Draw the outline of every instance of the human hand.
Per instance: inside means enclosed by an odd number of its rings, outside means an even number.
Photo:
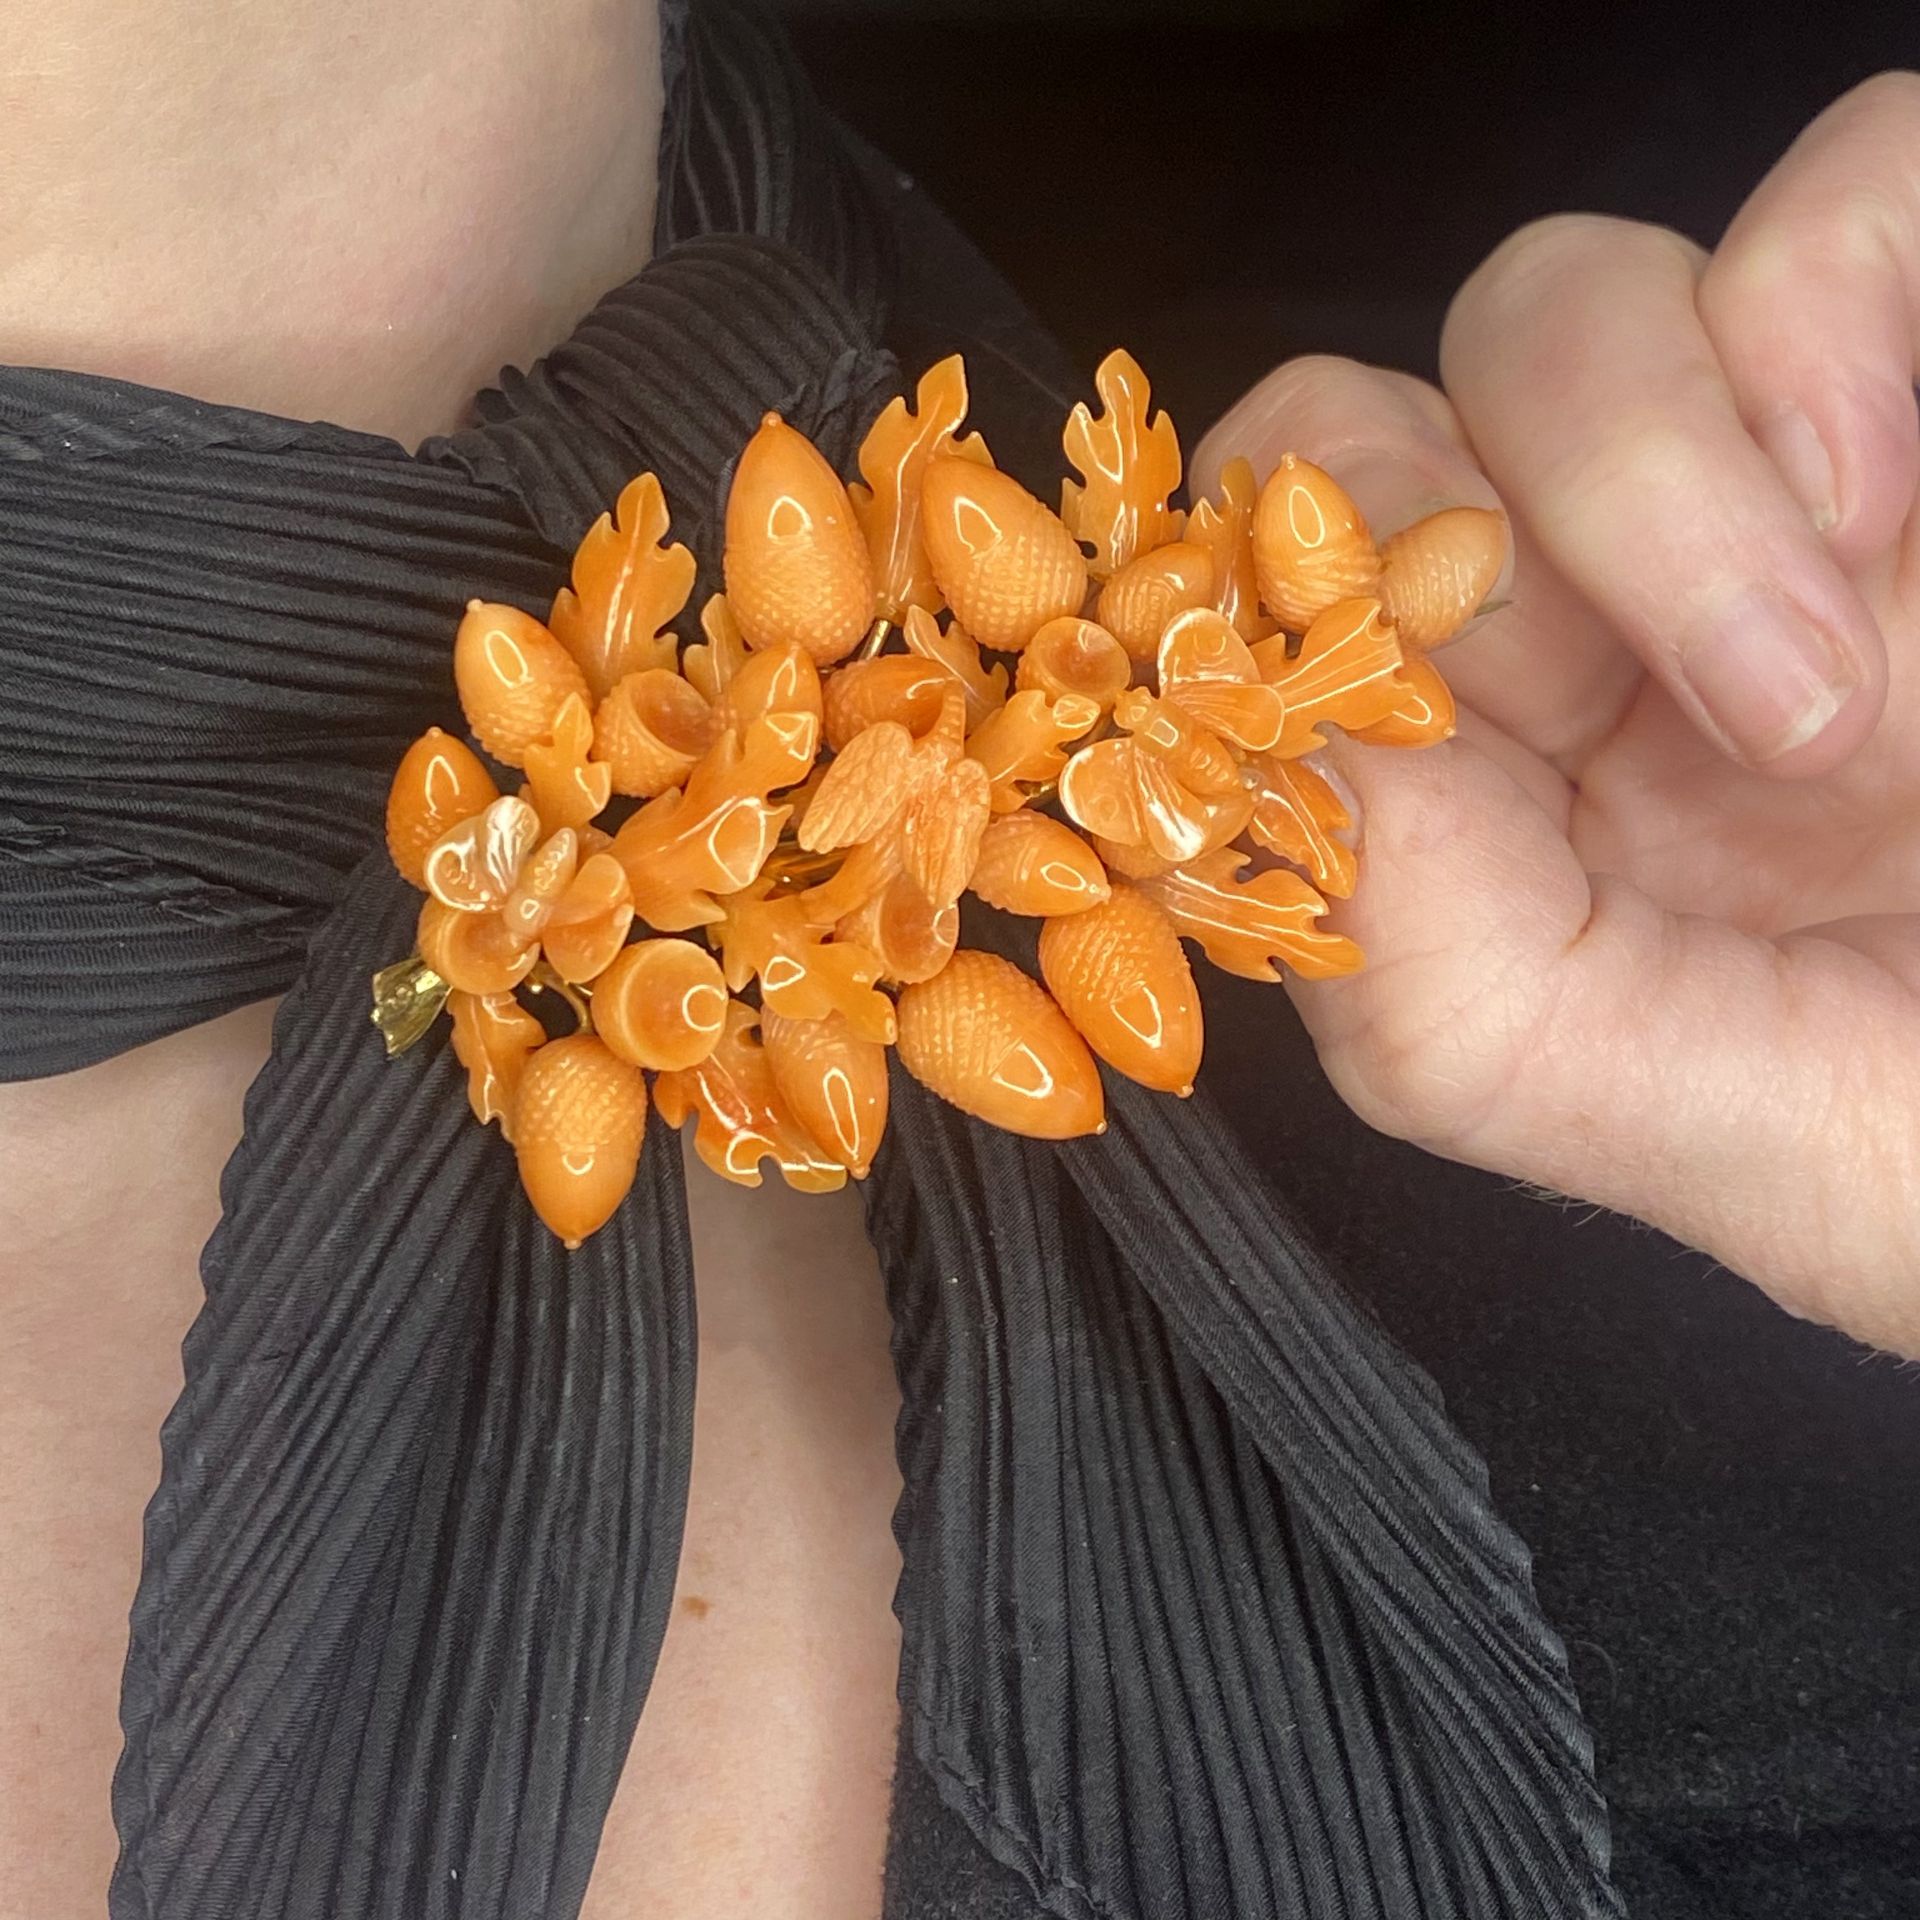
[[[1883,74],[1816,119],[1753,194],[1711,257],[1670,232],[1597,217],[1564,216],[1523,229],[1498,248],[1456,296],[1442,340],[1444,394],[1410,377],[1320,357],[1289,362],[1246,396],[1196,451],[1196,491],[1238,452],[1263,476],[1288,449],[1328,467],[1383,534],[1440,504],[1503,504],[1516,536],[1509,600],[1441,662],[1462,706],[1459,736],[1423,753],[1334,750],[1371,851],[1357,895],[1332,917],[1370,952],[1366,973],[1293,990],[1335,1086],[1367,1121],[1438,1152],[1634,1214],[1721,1258],[1788,1308],[1920,1356],[1920,443],[1914,384],[1920,345],[1920,75]]]

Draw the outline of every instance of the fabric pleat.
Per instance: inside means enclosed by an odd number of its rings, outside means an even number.
[[[449,640],[466,599],[502,600],[544,616],[578,538],[638,470],[659,472],[677,512],[674,533],[714,565],[726,476],[764,410],[776,408],[842,462],[899,377],[820,269],[772,241],[735,235],[689,242],[620,290],[536,371],[481,399],[486,424],[429,444],[417,459],[377,436],[307,428],[124,385],[26,369],[0,371],[0,574],[9,584],[0,666],[10,693],[0,718],[0,1078],[71,1070],[286,988],[351,867],[378,837],[390,772],[414,737],[456,710]]]
[[[1560,1644],[1538,1613],[1524,1548],[1493,1514],[1481,1464],[1447,1424],[1432,1387],[1355,1308],[1200,1099],[1177,1107],[1110,1076],[1108,1134],[1061,1149],[1016,1140],[957,1116],[897,1072],[889,1144],[869,1184],[870,1224],[889,1276],[902,1392],[903,1704],[913,1751],[981,1844],[1063,1919],[1269,1914],[1343,1920],[1403,1915],[1611,1915],[1605,1817]]]
[[[546,612],[576,539],[636,472],[656,471],[711,586],[731,465],[764,409],[777,408],[842,468],[901,374],[895,358],[977,347],[976,408],[1003,463],[1052,491],[1060,362],[948,226],[834,128],[750,6],[707,0],[670,23],[659,256],[541,364],[479,399],[475,424],[420,449],[66,374],[0,369],[0,737],[0,1078],[68,1070],[291,986],[231,1165],[148,1530],[124,1690],[114,1920],[564,1920],[576,1911],[660,1644],[686,1494],[695,1350],[691,1272],[677,1151],[655,1122],[633,1201],[571,1258],[532,1221],[500,1137],[472,1123],[458,1066],[438,1040],[389,1063],[368,1020],[368,975],[409,950],[417,901],[377,851],[386,782],[410,739],[454,714],[450,638],[471,596]],[[905,1751],[1001,1886],[894,1859],[889,1920],[984,1920],[1016,1910],[1074,1920],[1475,1920],[1616,1913],[1588,1738],[1519,1546],[1429,1383],[1364,1318],[1206,1109],[1111,1085],[1111,1132],[1064,1150],[988,1132],[896,1075],[895,1117],[867,1199],[897,1324]]]
[[[208,1299],[186,1345],[187,1388],[163,1430],[164,1480],[150,1511],[122,1705],[128,1743],[113,1794],[125,1845],[111,1902],[119,1920],[183,1916],[407,1916],[574,1912],[665,1628],[683,1519],[693,1380],[692,1269],[677,1151],[657,1123],[633,1202],[580,1252],[569,1257],[530,1213],[498,1134],[474,1127],[452,1050],[433,1043],[391,1064],[367,1040],[366,978],[409,940],[418,899],[377,855],[360,868],[276,1020],[273,1058],[247,1097],[244,1138],[223,1178],[224,1215],[202,1265]]]

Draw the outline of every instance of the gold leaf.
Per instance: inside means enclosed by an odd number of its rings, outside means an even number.
[[[1081,475],[1081,485],[1063,481],[1061,517],[1077,540],[1092,548],[1090,571],[1100,579],[1177,534],[1179,517],[1167,505],[1182,476],[1182,458],[1177,434],[1165,411],[1149,419],[1151,392],[1145,374],[1130,354],[1118,349],[1101,362],[1093,381],[1105,408],[1097,420],[1084,401],[1073,409],[1062,438],[1068,461]]]
[[[405,1051],[425,1036],[447,1001],[452,988],[417,954],[379,970],[372,977],[372,1020],[381,1032],[389,1058]]]
[[[613,517],[603,514],[588,531],[572,559],[572,587],[559,590],[548,625],[585,674],[596,700],[604,697],[630,671],[674,666],[678,642],[667,626],[683,609],[694,584],[697,563],[685,545],[661,545],[670,521],[659,479],[649,473],[635,478],[620,494]]]

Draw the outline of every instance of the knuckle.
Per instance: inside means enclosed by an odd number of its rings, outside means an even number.
[[[1457,334],[1465,325],[1502,333],[1518,313],[1531,312],[1550,302],[1586,300],[1596,282],[1616,280],[1624,275],[1695,276],[1703,256],[1693,243],[1671,229],[1602,215],[1558,214],[1527,223],[1503,240],[1469,277],[1455,297],[1447,319],[1447,332]]]
[[[1712,486],[1701,441],[1690,423],[1699,418],[1698,409],[1677,389],[1686,383],[1682,374],[1662,393],[1660,407],[1639,407],[1615,417],[1604,434],[1563,438],[1544,458],[1535,486],[1540,508],[1566,524],[1605,529],[1662,524],[1668,514],[1701,497]]]
[[[1371,1016],[1327,1062],[1337,1089],[1359,1117],[1378,1130],[1434,1151],[1461,1156],[1484,1137],[1509,1100],[1521,1062],[1517,1037],[1532,1019],[1532,996],[1492,986],[1476,987],[1465,1001],[1404,993],[1397,984],[1376,997]]]
[[[1309,354],[1296,357],[1275,370],[1262,387],[1263,403],[1273,417],[1283,418],[1300,433],[1379,408],[1391,395],[1384,378],[1375,370],[1355,360],[1328,354]]]
[[[1237,452],[1250,452],[1269,465],[1285,450],[1295,449],[1321,459],[1340,447],[1433,431],[1426,412],[1405,388],[1420,384],[1352,359],[1317,352],[1290,359],[1265,376],[1203,439],[1195,453],[1196,470]]]

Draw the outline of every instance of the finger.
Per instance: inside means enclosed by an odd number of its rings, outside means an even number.
[[[1323,466],[1350,492],[1376,534],[1383,536],[1438,508],[1456,505],[1501,506],[1501,501],[1473,459],[1446,396],[1412,376],[1330,356],[1304,356],[1282,365],[1244,396],[1198,444],[1191,467],[1195,497],[1212,490],[1227,459],[1245,455],[1261,479],[1290,451]],[[1535,752],[1566,765],[1615,724],[1641,678],[1639,667],[1595,613],[1552,572],[1520,527],[1514,527],[1515,549],[1489,601],[1506,604],[1447,653],[1443,669],[1458,698]]]
[[[1771,463],[1747,433],[1694,305],[1697,251],[1670,233],[1618,221],[1569,215],[1522,230],[1474,273],[1455,300],[1442,335],[1445,382],[1483,466],[1556,567],[1604,615],[1701,728],[1732,756],[1781,775],[1823,774],[1847,758],[1871,732],[1884,698],[1887,659],[1869,611]]]
[[[1920,478],[1920,430],[1913,385],[1920,354],[1920,74],[1888,72],[1856,88],[1811,124],[1742,208],[1708,264],[1698,290],[1698,308],[1747,425],[1843,563],[1856,567],[1891,547],[1911,512]]]
[[[1335,1086],[1366,1120],[1432,1150],[1633,1214],[1713,1254],[1791,1307],[1912,1355],[1920,1348],[1920,1078],[1920,1001],[1870,953],[1831,939],[1798,938],[1777,945],[1709,921],[1666,913],[1624,883],[1587,877],[1556,826],[1492,760],[1461,739],[1425,751],[1395,753],[1335,744],[1340,770],[1359,799],[1366,861],[1362,886],[1335,916],[1369,953],[1369,969],[1351,978],[1293,988]]]

